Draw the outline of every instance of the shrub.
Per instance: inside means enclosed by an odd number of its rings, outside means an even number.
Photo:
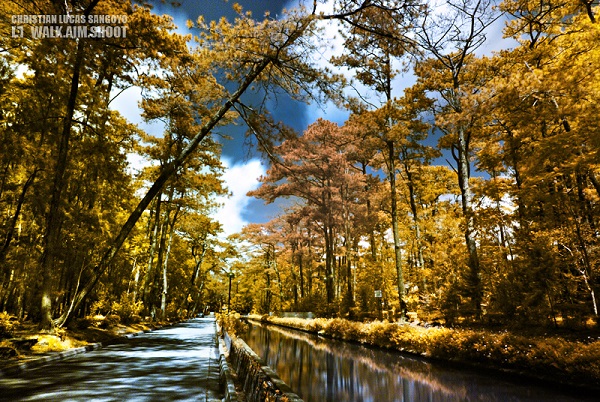
[[[108,293],[105,289],[101,287],[97,291],[96,300],[92,302],[91,307],[91,314],[96,315],[105,315],[109,313],[111,309],[111,300]]]
[[[229,335],[233,337],[237,336],[242,333],[246,332],[248,328],[248,324],[240,319],[241,318],[240,313],[232,312],[228,314],[217,314],[217,320],[219,324]]]
[[[121,322],[121,318],[119,315],[113,314],[109,314],[111,315],[106,316],[100,325],[100,327],[105,329],[117,326]]]
[[[64,351],[69,349],[73,346],[70,340],[63,341],[59,336],[51,335],[43,335],[38,338],[38,343],[31,348],[32,352],[38,353],[57,352]]]
[[[1,343],[0,341],[0,358],[5,359],[13,358],[18,356],[18,352],[16,348],[10,342],[6,341],[2,341]]]
[[[140,314],[143,308],[143,304],[142,301],[135,301],[132,294],[123,294],[121,297],[119,302],[113,302],[110,310],[120,317],[120,322],[127,324],[138,323],[142,320]]]
[[[390,348],[394,346],[393,339],[397,324],[391,324],[387,322],[378,321],[374,321],[367,325],[366,336],[366,341],[370,344],[387,348]]]
[[[17,322],[16,317],[12,316],[5,312],[1,312],[0,315],[0,339],[7,338],[12,338],[14,330]]]
[[[322,318],[316,318],[311,320],[306,320],[308,321],[305,328],[306,330],[314,332],[319,332],[323,330],[326,326],[329,320]]]
[[[83,317],[85,318],[76,318],[69,322],[68,327],[69,329],[80,330],[86,329],[94,325],[94,321],[92,318],[88,317]]]
[[[98,314],[91,317],[88,317],[91,323],[91,325],[98,328],[98,327],[102,326],[105,319],[105,316]]]
[[[330,319],[324,327],[323,332],[328,335],[332,337],[345,340],[356,341],[360,341],[362,332],[360,326],[360,324],[343,319],[337,318],[335,319]]]
[[[359,342],[364,342],[363,337],[364,339],[364,325],[361,323],[350,321],[345,321],[343,328],[345,332],[346,339]]]

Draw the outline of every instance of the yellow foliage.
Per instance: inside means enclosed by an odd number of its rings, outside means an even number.
[[[75,347],[74,342],[70,339],[63,339],[56,335],[42,335],[38,337],[38,343],[30,349],[35,353],[60,352]]]

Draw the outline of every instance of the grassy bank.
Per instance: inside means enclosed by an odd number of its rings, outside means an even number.
[[[397,350],[436,359],[482,366],[490,368],[520,373],[531,376],[569,384],[590,387],[600,387],[600,339],[596,337],[583,340],[573,340],[558,336],[524,336],[507,331],[497,332],[485,330],[459,329],[438,327],[428,328],[418,326],[377,321],[367,323],[355,322],[342,319],[305,319],[252,315],[248,318],[268,323],[304,330],[333,338]]]

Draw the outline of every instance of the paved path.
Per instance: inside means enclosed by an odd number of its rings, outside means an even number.
[[[224,396],[219,385],[219,355],[216,343],[214,318],[198,318],[170,327],[142,334],[120,343],[91,352],[78,355],[8,377],[0,377],[0,400],[21,401],[179,401],[185,400],[202,401],[220,401]]]

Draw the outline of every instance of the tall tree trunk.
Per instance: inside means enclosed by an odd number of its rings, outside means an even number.
[[[309,265],[309,271],[307,275],[307,291],[308,295],[313,295],[313,280],[314,266],[313,264],[314,260],[313,253],[312,234],[309,228],[307,235],[308,242],[307,245]]]
[[[167,247],[165,252],[164,261],[162,267],[162,281],[161,304],[161,314],[163,320],[167,318],[166,313],[168,290],[168,262],[170,254],[173,237],[174,230],[177,219],[180,209],[180,205],[178,204],[173,214],[172,218],[168,217],[170,216],[168,209],[167,212],[167,217],[165,223],[166,227],[168,231],[168,240]],[[173,196],[173,190],[170,195],[170,202]]]
[[[475,226],[473,210],[473,196],[469,181],[470,177],[470,170],[468,154],[469,150],[468,142],[468,135],[465,129],[461,127],[458,131],[458,140],[457,144],[458,152],[458,167],[459,185],[461,193],[461,197],[462,209],[465,221],[465,230],[464,235],[468,253],[468,268],[469,266],[468,279],[469,294],[477,318],[481,317],[482,292],[480,266],[477,246],[475,238]]]
[[[595,17],[593,5],[594,5],[594,0],[579,0],[582,5],[583,5],[588,17],[592,23],[596,23],[596,19]]]
[[[333,238],[332,234],[334,230],[327,224],[324,229],[325,243],[325,257],[326,263],[325,269],[326,295],[328,304],[333,303],[334,299],[334,294],[333,267],[334,263],[333,258],[333,243],[332,245]]]
[[[9,273],[7,281],[2,283],[2,285],[0,288],[0,292],[1,311],[7,311],[7,303],[10,298],[13,291],[13,284],[16,271],[13,267]]]
[[[329,304],[333,303],[335,296],[334,272],[335,268],[334,251],[334,234],[332,210],[332,204],[331,183],[328,178],[325,186],[328,190],[322,194],[322,204],[326,210],[326,215],[324,225],[325,247],[325,253],[326,265],[325,269],[326,283],[326,291],[327,303]]]
[[[7,253],[11,242],[14,236],[15,231],[25,199],[27,192],[29,188],[33,183],[38,171],[37,167],[28,178],[24,185],[18,198],[15,213],[10,221],[4,243],[0,251],[0,267],[4,267]]]
[[[206,252],[207,248],[206,242],[206,238],[203,238],[201,245],[200,253],[197,252],[196,247],[192,247],[192,255],[195,260],[195,264],[193,272],[191,277],[189,290],[188,293],[188,312],[191,316],[195,315],[201,293],[200,289],[196,290],[197,282],[201,272],[202,266]]]
[[[369,237],[371,257],[374,262],[377,261],[376,245],[375,236],[375,230],[371,223],[372,208],[371,203],[370,197],[368,196],[370,189],[368,183],[365,186],[366,201],[367,219],[369,219]],[[361,163],[363,177],[367,178],[367,163]]]
[[[163,265],[162,270],[162,281],[161,304],[161,316],[164,321],[167,317],[166,309],[167,305],[168,285],[168,262],[172,243],[173,235],[173,230],[171,229],[168,235],[169,237],[166,251]]]
[[[296,276],[296,271],[294,266],[295,262],[295,258],[297,251],[297,244],[294,240],[291,243],[291,259],[290,263],[291,267],[291,272],[293,284],[293,290],[294,310],[297,310],[299,299],[299,293],[300,281],[297,275]],[[292,231],[294,229],[292,226]]]
[[[404,157],[404,169],[406,174],[409,193],[409,202],[413,219],[414,230],[417,253],[417,260],[419,273],[421,276],[421,282],[422,286],[421,293],[425,295],[427,286],[426,277],[423,272],[425,263],[424,264],[423,246],[421,236],[421,232],[420,221],[417,206],[415,191],[415,186],[414,177],[408,162],[406,155]]]
[[[42,246],[43,250],[40,263],[41,275],[41,311],[40,329],[47,331],[53,330],[51,293],[52,289],[52,266],[55,262],[54,254],[60,243],[60,229],[62,217],[61,209],[62,195],[65,184],[73,116],[75,110],[79,87],[80,74],[83,64],[85,49],[85,43],[84,39],[79,39],[73,67],[73,73],[68,101],[61,134],[59,140],[57,158],[55,168],[49,209],[46,219],[46,228]]]
[[[386,141],[388,154],[387,156],[388,168],[388,178],[390,185],[391,209],[392,229],[394,245],[395,266],[396,270],[397,280],[398,295],[400,307],[403,315],[406,308],[404,298],[405,294],[405,290],[403,274],[402,261],[401,241],[399,233],[398,214],[396,182],[395,148],[392,140]]]
[[[158,300],[162,299],[162,291],[161,277],[167,246],[167,237],[170,232],[169,224],[170,214],[168,207],[164,211],[163,221],[161,225],[160,240],[157,255],[156,271],[153,277],[153,287],[148,290],[150,295],[147,307],[152,309],[153,312],[158,305]],[[168,206],[172,199],[172,189],[166,202]],[[159,291],[161,295],[159,298]]]
[[[52,283],[51,273],[54,262],[54,253],[60,242],[60,223],[62,219],[61,207],[62,193],[65,184],[72,125],[78,93],[80,77],[84,59],[85,47],[86,40],[79,38],[73,66],[73,72],[68,100],[61,134],[59,140],[57,158],[55,169],[49,210],[46,219],[46,229],[42,246],[42,254],[40,263],[41,277],[41,312],[40,329],[48,331],[53,330],[55,323],[52,319],[52,303],[51,299]],[[92,0],[83,13],[87,18],[100,0]],[[65,314],[70,314],[70,310],[66,310]]]
[[[132,273],[133,277],[133,295],[132,299],[134,303],[135,302],[137,297],[139,282],[140,274],[140,269],[137,263],[137,257],[135,257],[133,261]],[[128,292],[129,294],[129,290],[128,288]]]
[[[596,175],[593,170],[589,170],[588,173],[588,175],[592,184],[594,187],[598,196],[600,197],[600,182],[596,176]]]
[[[279,302],[278,303],[277,309],[281,311],[282,304],[284,299],[283,284],[281,279],[281,275],[278,266],[276,256],[275,246],[271,246],[273,247],[272,258],[272,265],[274,272],[275,272],[278,285],[278,293],[279,291],[278,298]]]
[[[160,221],[162,201],[161,197],[160,191],[156,199],[155,206],[156,204],[153,229],[151,233],[150,245],[148,262],[146,272],[143,279],[142,300],[146,303],[152,287],[152,281],[154,277],[154,261],[156,249],[158,242],[158,236],[160,228]]]
[[[352,261],[350,257],[350,250],[349,252],[348,250],[346,259],[347,273],[347,292],[349,304],[350,307],[354,307],[354,298],[352,270]]]
[[[407,309],[404,299],[405,295],[404,274],[403,275],[401,241],[399,231],[399,218],[397,200],[396,177],[396,152],[394,139],[388,136],[393,124],[392,118],[388,115],[387,120],[387,130],[385,142],[387,149],[387,156],[388,178],[390,185],[391,216],[392,222],[392,230],[394,245],[395,267],[396,271],[399,305],[402,317],[404,317]],[[392,100],[392,93],[391,59],[388,52],[385,59],[387,75],[386,74],[385,94],[388,106]]]
[[[598,305],[594,288],[594,279],[592,276],[593,271],[588,249],[586,242],[583,236],[580,222],[578,217],[576,215],[573,220],[575,224],[579,251],[581,255],[581,259],[583,266],[579,270],[584,280],[585,285],[589,292],[594,313],[597,317],[599,313]]]
[[[300,297],[303,299],[305,296],[304,282],[303,263],[303,258],[302,251],[300,251],[298,255],[299,276],[300,278]]]
[[[521,192],[522,192],[522,181],[520,169],[520,162],[518,140],[514,135],[513,130],[506,124],[500,121],[500,124],[506,132],[508,136],[508,141],[505,141],[505,145],[509,148],[506,153],[509,159],[507,162],[512,168],[517,189],[516,197],[517,205],[517,210],[519,221],[519,226],[522,228],[526,228],[528,224],[525,218],[526,211]]]

